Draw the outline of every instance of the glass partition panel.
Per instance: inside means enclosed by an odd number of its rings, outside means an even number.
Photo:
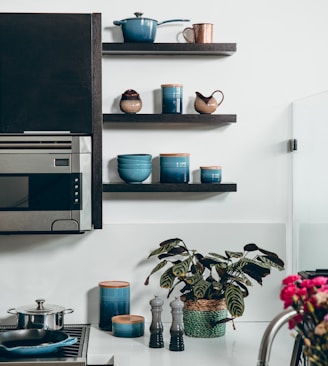
[[[328,152],[327,148],[328,130],[328,91],[293,102],[293,131],[294,137],[297,141],[297,150],[293,152],[293,247],[296,271],[323,269],[328,269]]]

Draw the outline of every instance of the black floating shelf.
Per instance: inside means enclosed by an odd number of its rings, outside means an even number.
[[[112,183],[108,184],[103,184],[103,192],[237,192],[237,184],[233,183],[208,184],[204,183],[191,184],[183,183],[149,183],[139,184],[117,183]]]
[[[102,43],[102,53],[112,55],[178,55],[183,56],[187,55],[208,56],[229,56],[236,52],[236,43],[216,43],[204,44],[182,43]]]
[[[172,124],[181,123],[193,123],[211,123],[215,124],[234,123],[236,122],[237,118],[235,114],[125,114],[103,114],[103,122],[106,123],[174,123]]]

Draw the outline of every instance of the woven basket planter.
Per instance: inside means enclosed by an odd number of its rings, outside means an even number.
[[[219,337],[225,335],[226,327],[226,323],[219,324],[212,326],[213,322],[223,319],[227,317],[227,310],[225,300],[208,300],[202,299],[195,301],[189,300],[184,303],[183,316],[185,334],[190,337],[209,338]]]

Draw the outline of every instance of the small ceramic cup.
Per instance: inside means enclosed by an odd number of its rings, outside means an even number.
[[[222,178],[222,170],[221,166],[201,166],[200,169],[200,179],[202,183],[220,183]]]

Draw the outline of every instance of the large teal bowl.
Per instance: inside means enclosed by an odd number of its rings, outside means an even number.
[[[152,170],[151,167],[147,168],[142,168],[130,169],[122,168],[118,167],[118,173],[122,180],[126,182],[127,183],[140,183],[147,179],[150,175]]]

